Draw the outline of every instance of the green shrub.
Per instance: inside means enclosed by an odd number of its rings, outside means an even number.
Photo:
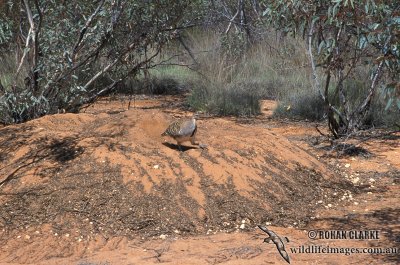
[[[279,101],[277,107],[274,112],[274,116],[279,117],[288,117],[295,118],[306,119],[314,121],[319,121],[323,119],[325,115],[325,110],[324,103],[318,94],[310,91],[300,91],[296,93],[293,93],[289,98],[285,98],[284,101]]]
[[[137,94],[166,95],[174,95],[181,94],[187,92],[190,82],[178,76],[165,74],[159,75],[152,73],[149,77],[145,77],[142,75],[137,78],[133,79],[128,79],[114,91],[117,92],[115,93],[128,95]]]
[[[187,101],[191,107],[198,110],[206,111],[210,113],[221,115],[248,116],[256,115],[260,113],[260,101],[261,97],[259,91],[255,88],[249,87],[247,83],[237,83],[222,85],[218,87],[214,84],[207,87],[203,86],[195,86]]]
[[[367,117],[366,116],[365,125],[369,126],[378,127],[392,127],[400,125],[400,110],[394,103],[386,109],[387,104],[387,100],[382,91],[376,95],[371,105],[371,107]]]
[[[324,103],[318,94],[312,90],[311,86],[305,87],[302,89],[292,90],[288,90],[279,95],[279,99],[278,106],[274,113],[275,117],[284,117],[305,119],[318,121],[324,119],[325,115],[325,108]],[[396,124],[400,124],[400,110],[394,105],[387,109],[386,110],[387,101],[382,90],[375,95],[372,101],[370,109],[364,121],[364,126],[369,127],[373,126],[380,127],[390,127]],[[358,107],[365,98],[365,96],[369,89],[368,82],[364,80],[356,79],[352,78],[345,81],[343,85],[350,101],[350,110],[352,111]],[[337,106],[339,105],[339,95],[334,94],[334,90],[331,86],[329,93],[329,97],[332,99],[332,103]]]
[[[20,92],[12,91],[6,91],[0,98],[0,123],[6,124],[19,123],[28,120],[36,118],[47,113],[49,109],[49,104],[47,100],[43,97],[38,98],[33,96],[32,93],[26,90],[21,90]],[[18,90],[18,88],[15,89]]]

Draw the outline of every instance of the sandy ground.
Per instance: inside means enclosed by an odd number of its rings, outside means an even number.
[[[296,249],[313,245],[346,248],[399,247],[400,241],[399,179],[400,175],[400,134],[395,134],[375,137],[367,141],[352,138],[341,148],[331,150],[328,141],[315,130],[316,125],[325,133],[324,124],[275,120],[271,116],[275,104],[272,100],[263,102],[263,114],[254,118],[219,118],[202,115],[198,122],[199,127],[198,140],[208,147],[204,149],[189,145],[180,153],[173,140],[159,136],[172,120],[192,114],[185,110],[181,98],[159,98],[136,100],[128,111],[126,101],[102,101],[78,114],[60,114],[48,116],[22,124],[0,128],[0,264],[254,264],[287,264],[272,243],[262,243],[267,236],[256,225],[267,225],[282,238],[286,236],[290,240],[285,245],[292,264],[399,264],[399,254],[328,254],[292,253]],[[309,230],[379,230],[379,239],[363,240],[332,240],[308,238]]]

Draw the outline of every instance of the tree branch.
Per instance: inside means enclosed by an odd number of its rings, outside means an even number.
[[[198,65],[198,63],[196,59],[189,46],[187,46],[182,37],[178,32],[178,36],[177,38],[178,40],[182,45],[188,53],[189,55],[192,59],[194,61],[195,65]]]
[[[124,80],[125,80],[126,77],[131,75],[135,72],[139,70],[143,65],[145,65],[152,60],[159,54],[160,50],[159,48],[156,53],[155,53],[150,57],[143,61],[138,63],[121,78],[117,80],[116,79],[113,83],[97,92],[97,93],[86,100],[85,104],[89,104],[84,107],[86,108],[92,104],[93,103],[94,103],[97,98],[109,92],[110,91],[117,85]],[[93,93],[95,89],[92,90],[88,93],[92,94]]]
[[[28,52],[28,47],[29,49],[30,42],[32,31],[32,30],[30,27],[27,38],[26,39],[25,48],[23,52],[23,54],[20,60],[15,76],[15,81],[14,79],[15,84],[16,84],[22,66],[26,56]]]
[[[86,90],[101,76],[105,73],[107,72],[113,67],[127,54],[133,49],[135,48],[138,43],[136,42],[132,43],[131,43],[125,51],[126,52],[122,52],[115,60],[110,63],[105,67],[97,73],[84,85],[83,89]],[[144,45],[147,46],[147,45],[148,44]]]
[[[238,9],[234,16],[230,19],[227,29],[225,30],[225,34],[228,34],[230,30],[234,20],[235,20],[239,13],[239,9]]]
[[[308,52],[311,65],[312,69],[313,79],[315,83],[313,83],[314,90],[319,94],[323,101],[328,103],[328,107],[332,110],[338,115],[342,118],[343,118],[341,113],[333,106],[329,103],[329,101],[324,95],[322,92],[320,82],[318,76],[313,54],[312,49],[312,38],[314,34],[314,21],[312,21],[310,25],[310,28],[308,36]],[[327,89],[326,87],[325,90]]]
[[[71,58],[74,59],[75,56],[78,51],[79,46],[81,43],[87,30],[94,18],[99,12],[103,6],[105,1],[106,0],[101,0],[101,1],[96,9],[87,20],[83,28],[81,29],[78,40],[77,41],[74,46]]]
[[[86,63],[92,58],[93,58],[97,57],[100,52],[105,46],[107,42],[119,20],[121,14],[121,10],[126,2],[122,2],[118,7],[120,8],[119,12],[116,12],[116,15],[112,21],[111,28],[111,29],[107,31],[101,39],[100,44],[82,60],[78,63],[75,64],[70,68],[64,72],[59,74],[55,79],[56,80],[47,83],[44,90],[47,91],[45,95],[47,97],[48,97],[55,91],[56,87],[55,83],[56,84],[67,77],[67,76],[71,75],[73,71],[74,71]],[[48,88],[51,86],[50,85],[53,87],[48,90]]]
[[[29,6],[28,0],[24,0],[25,7],[27,12],[28,18],[29,23],[31,28],[34,33],[35,31],[35,24],[34,24],[32,12]]]
[[[360,115],[361,114],[362,114],[370,103],[373,96],[374,95],[376,86],[381,72],[384,66],[384,64],[385,60],[382,60],[379,64],[377,69],[372,80],[372,82],[367,96],[365,99],[359,106],[352,114],[353,115],[356,113]],[[387,48],[388,44],[390,43],[391,37],[392,36],[389,36],[385,43],[384,47]],[[387,55],[390,50],[391,49],[386,49],[386,51],[384,55]]]
[[[312,69],[312,73],[314,82],[312,84],[314,88],[315,91],[319,93],[319,94],[325,103],[326,100],[325,97],[322,93],[321,89],[320,88],[320,84],[317,73],[316,67],[312,50],[312,40],[314,33],[314,25],[315,21],[313,19],[311,22],[309,31],[308,36],[308,52],[311,65]]]

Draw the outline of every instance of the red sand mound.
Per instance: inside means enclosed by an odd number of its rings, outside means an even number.
[[[267,119],[252,125],[241,123],[234,119],[201,117],[198,123],[198,141],[208,146],[204,150],[188,143],[184,151],[180,153],[172,139],[163,139],[160,135],[174,117],[191,115],[177,109],[163,108],[159,101],[138,101],[137,108],[118,112],[119,103],[98,104],[85,113],[51,115],[23,124],[6,127],[0,130],[0,204],[0,228],[3,242],[8,242],[8,247],[20,248],[22,252],[7,256],[6,260],[20,262],[39,262],[54,256],[65,257],[83,255],[101,241],[109,241],[116,237],[136,238],[165,235],[191,235],[211,233],[218,231],[233,231],[254,229],[255,225],[270,222],[275,225],[304,227],[314,215],[321,199],[327,204],[333,196],[340,196],[353,189],[349,181],[342,180],[312,154],[267,127]],[[28,231],[35,235],[35,245],[31,241],[31,236],[22,237],[23,241],[13,241],[22,232]],[[72,246],[70,242],[82,242],[85,247]],[[45,242],[46,247],[39,247],[41,242]],[[63,241],[57,240],[62,235]]]

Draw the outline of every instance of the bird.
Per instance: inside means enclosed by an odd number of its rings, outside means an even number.
[[[273,231],[268,229],[268,228],[258,225],[259,228],[263,231],[269,235],[269,237],[264,239],[264,241],[262,242],[269,243],[272,241],[276,246],[278,251],[284,260],[285,259],[290,265],[290,259],[288,254],[285,248],[285,245],[282,239]],[[288,242],[289,242],[289,240],[286,236],[284,239]]]
[[[200,145],[195,140],[197,129],[196,119],[198,118],[198,113],[195,113],[190,119],[186,118],[178,120],[176,120],[172,122],[161,136],[169,136],[176,140],[179,149],[182,153],[182,149],[181,145],[183,142],[190,141],[192,145]]]

